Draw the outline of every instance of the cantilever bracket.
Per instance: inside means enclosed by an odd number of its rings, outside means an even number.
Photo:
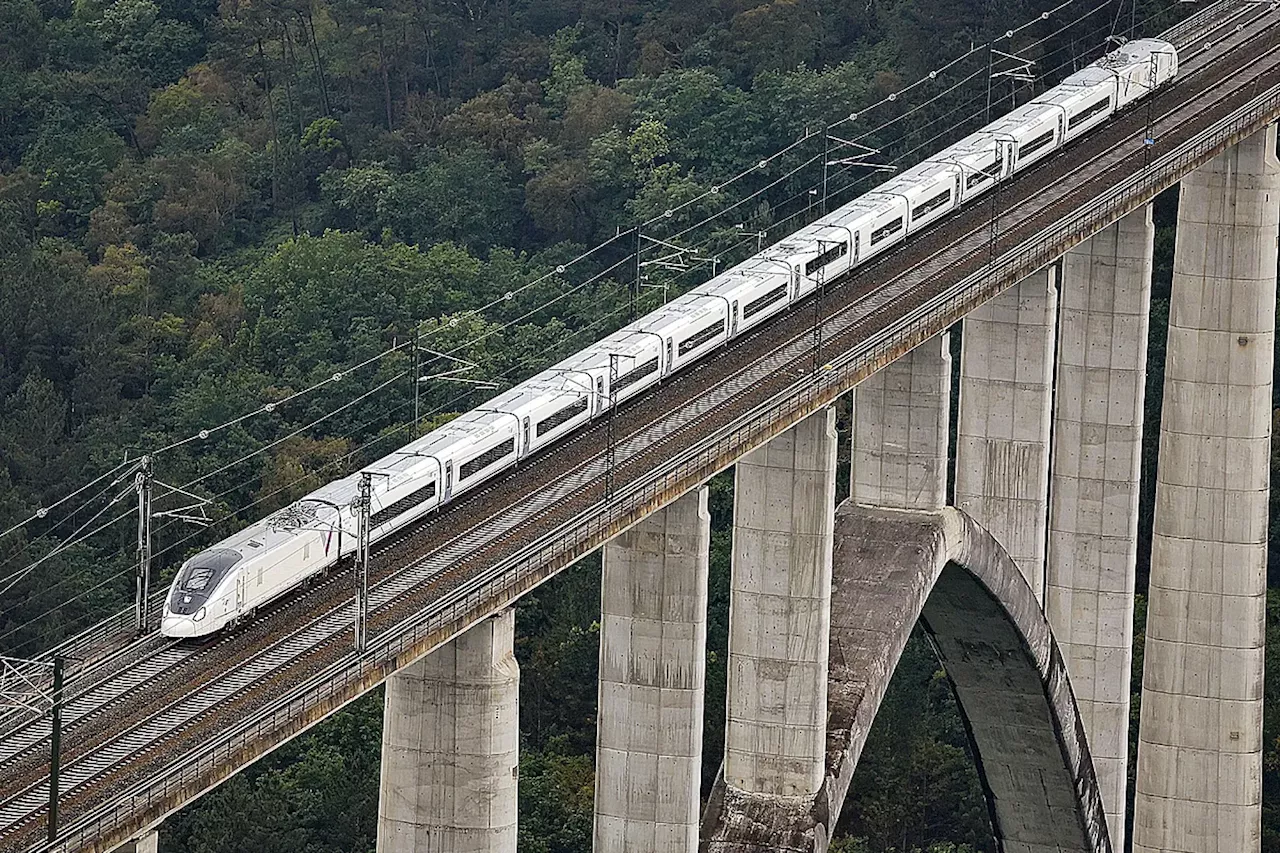
[[[652,266],[681,272],[689,270],[692,262],[714,263],[719,259],[710,257],[704,257],[697,255],[695,250],[686,248],[665,240],[640,234],[641,240],[665,249],[666,253],[647,261],[640,261],[638,265],[641,268]]]
[[[1020,82],[1034,82],[1036,78],[1032,70],[1036,62],[1018,55],[992,49],[992,57],[997,57],[1001,60],[1006,60],[1011,63],[1011,67],[997,71],[993,69],[991,73],[991,78],[1007,77]]]
[[[478,363],[424,347],[419,347],[420,351],[451,362],[459,366],[435,374],[417,377],[418,383],[439,379],[495,390],[501,386],[497,383],[487,380],[481,380],[466,378],[459,375],[479,368]]]
[[[213,522],[205,513],[205,507],[211,505],[212,501],[182,488],[155,480],[153,485],[168,490],[168,493],[178,494],[191,499],[194,503],[163,511],[153,511],[152,517],[168,517],[200,526],[207,526]]]
[[[48,709],[54,699],[51,679],[54,662],[4,656],[0,656],[0,710],[20,709],[40,713]]]
[[[857,142],[830,135],[827,141],[852,149],[853,153],[849,156],[841,157],[825,161],[827,166],[850,166],[869,169],[873,171],[896,172],[897,166],[874,160],[882,153],[881,149],[868,147]]]

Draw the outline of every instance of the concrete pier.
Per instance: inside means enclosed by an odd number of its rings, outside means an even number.
[[[970,515],[996,538],[1021,568],[1037,599],[1042,599],[1047,529],[1047,505],[1057,298],[1057,267],[1051,266],[1036,273],[973,311],[964,321],[962,334],[955,497],[956,506]]]
[[[950,336],[944,333],[928,341],[859,384],[851,394],[854,403],[851,457],[851,499],[858,504],[888,508],[922,510],[940,509],[946,502],[951,377]]]
[[[1138,511],[1154,227],[1149,204],[1093,237],[1063,257],[1048,552],[1044,605],[1068,671],[1090,748],[1113,849],[1124,850],[1133,611],[1137,546]]]
[[[1277,232],[1280,225],[1280,164],[1275,157],[1275,126],[1235,146],[1183,180],[1178,218],[1155,509],[1135,803],[1134,850],[1188,853],[1249,853],[1260,849],[1263,662],[1273,355],[1276,297]]]
[[[735,480],[724,779],[730,787],[753,794],[788,797],[812,797],[820,788],[824,774],[827,703],[827,681],[836,458],[835,410],[828,409],[814,415],[738,462]]]
[[[153,829],[134,839],[118,848],[116,853],[157,853],[158,845],[158,831]]]
[[[594,829],[594,853],[692,853],[697,850],[704,708],[710,518],[704,486],[655,513],[604,546]]]
[[[514,610],[510,609],[480,624],[387,680],[386,690],[377,845],[378,853],[515,853],[517,840],[518,706],[519,669],[513,654]]]

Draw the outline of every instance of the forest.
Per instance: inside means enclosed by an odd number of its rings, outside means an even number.
[[[1112,37],[1156,33],[1188,12],[1173,0],[177,0],[0,0],[0,608],[0,653],[30,657],[132,602],[135,546],[131,486],[111,474],[146,452],[160,481],[183,487],[158,498],[154,567],[161,586],[194,551],[484,400],[485,389],[514,383],[882,180],[888,167],[912,163],[1097,57]],[[164,853],[365,853],[375,848],[382,699],[378,690],[166,821],[160,836]],[[591,843],[599,604],[598,555],[522,600],[516,619],[521,684],[520,853],[588,853]],[[995,850],[980,785],[947,679],[924,640],[913,640],[881,711],[842,819],[842,853],[972,853]],[[713,526],[704,793],[715,774],[722,749],[732,471],[711,482]],[[1177,193],[1159,198],[1138,589],[1145,589]],[[1280,844],[1280,691],[1268,642],[1264,846]],[[1136,741],[1144,610],[1138,600],[1132,737]],[[172,515],[194,498],[209,524],[195,526]],[[416,380],[463,365],[468,383]],[[1268,634],[1275,641],[1280,592],[1271,595]]]

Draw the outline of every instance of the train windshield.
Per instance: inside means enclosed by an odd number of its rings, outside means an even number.
[[[183,584],[183,589],[191,591],[202,591],[208,588],[214,576],[215,572],[214,568],[204,567],[193,567],[188,574]]]
[[[192,558],[182,570],[177,580],[170,602],[170,609],[179,614],[192,614],[204,605],[217,586],[235,564],[242,560],[242,555],[234,549],[215,549],[199,554]]]

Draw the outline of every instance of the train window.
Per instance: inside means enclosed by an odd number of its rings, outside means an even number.
[[[916,207],[912,209],[911,215],[913,220],[921,217],[950,203],[951,197],[951,190],[949,189],[929,199]]]
[[[204,567],[193,567],[190,571],[183,585],[186,590],[200,591],[207,588],[215,573],[212,568]]]
[[[835,260],[846,255],[848,251],[848,244],[842,242],[828,248],[819,255],[807,262],[805,269],[805,275],[811,275],[817,270],[825,266]]]
[[[782,299],[787,295],[787,285],[782,285],[768,292],[754,300],[746,304],[742,312],[743,319],[749,318]]]
[[[1019,153],[1020,158],[1028,156],[1033,153],[1040,150],[1053,143],[1055,135],[1054,131],[1050,130],[1032,140],[1028,143],[1020,148]]]
[[[1111,100],[1109,96],[1071,115],[1069,119],[1069,124],[1073,126],[1108,110],[1111,104]]]
[[[872,232],[870,238],[870,242],[873,246],[881,242],[902,230],[903,226],[903,217],[898,217]]]
[[[370,522],[372,526],[376,526],[395,517],[411,508],[432,498],[436,495],[437,485],[434,480],[388,506],[371,515]]]
[[[459,482],[463,481],[481,470],[491,465],[504,457],[513,454],[515,447],[515,439],[511,438],[460,465],[458,478]]]
[[[682,356],[722,334],[725,329],[725,321],[722,319],[708,326],[692,335],[681,342],[677,352]]]
[[[576,416],[586,411],[588,403],[586,396],[562,408],[538,423],[536,429],[536,435],[539,437],[561,425]]]
[[[197,555],[182,570],[170,600],[170,607],[177,613],[187,615],[195,613],[207,601],[209,596],[232,568],[241,561],[242,555],[234,549],[213,549]]]
[[[618,391],[632,384],[646,376],[657,371],[658,367],[658,359],[655,357],[622,375],[618,376],[614,384],[614,390]]]

